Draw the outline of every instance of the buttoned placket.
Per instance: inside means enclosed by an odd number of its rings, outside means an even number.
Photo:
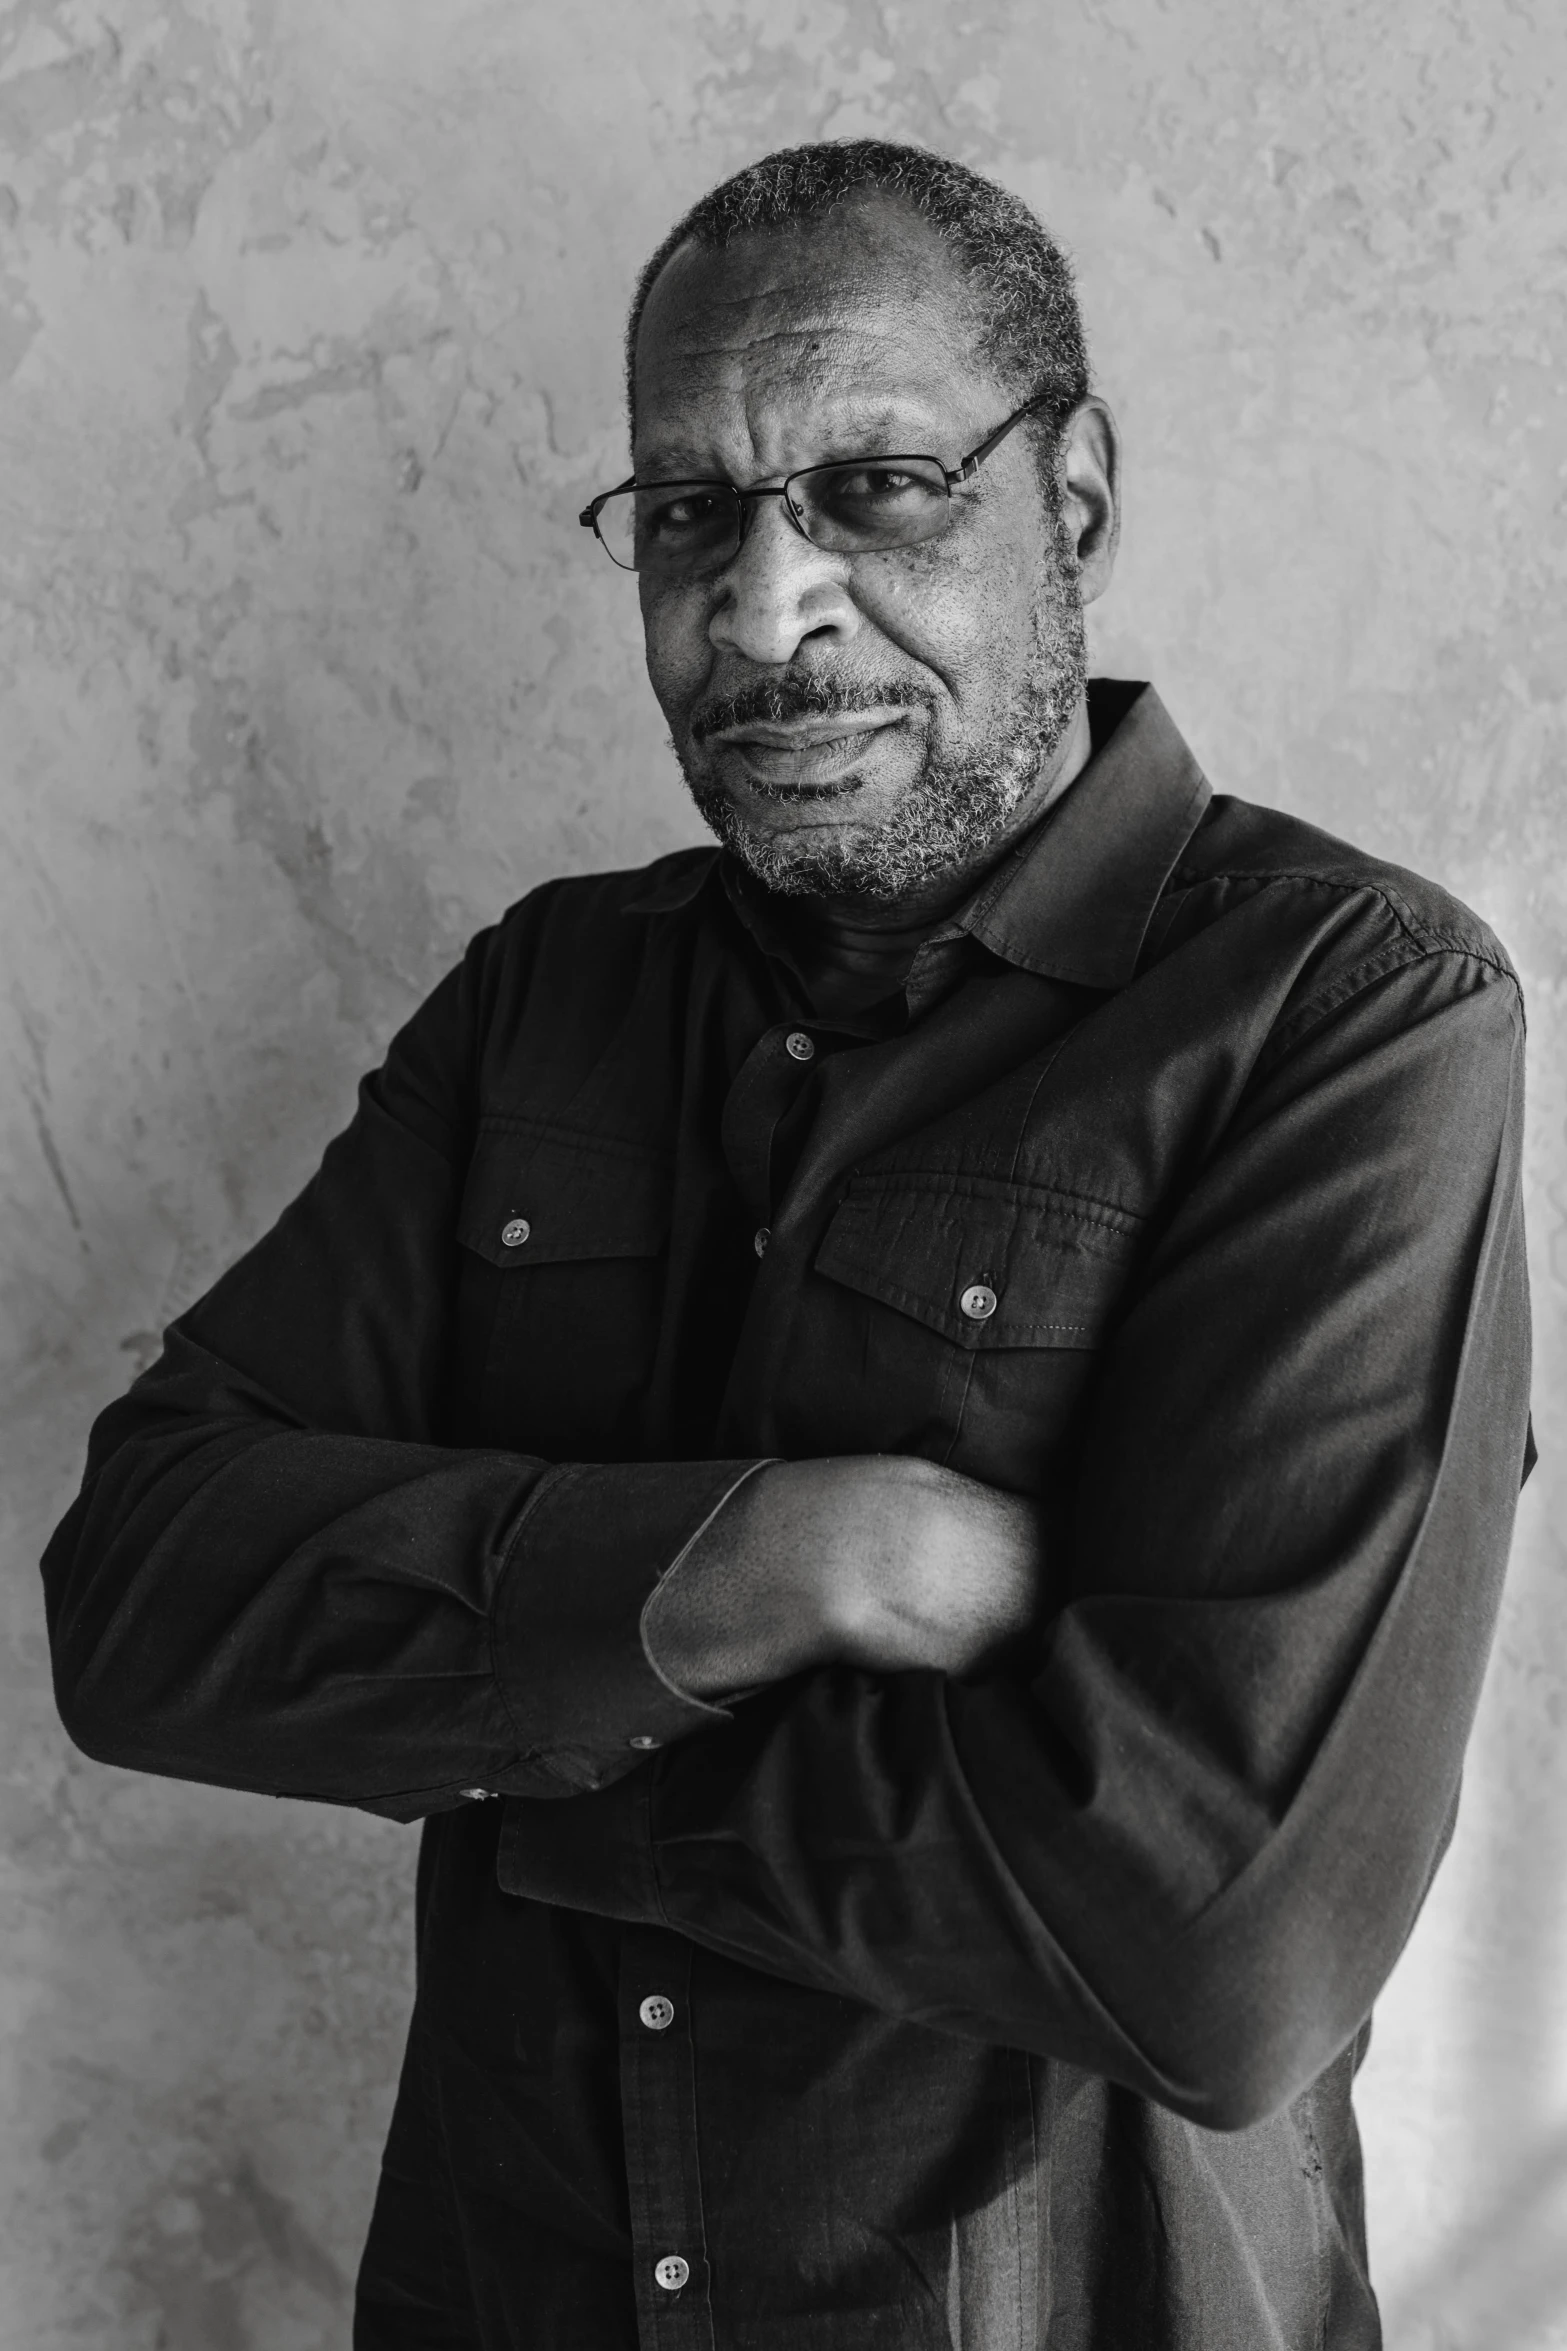
[[[889,1032],[874,1008],[865,1014],[841,1016],[830,1022],[798,1018],[772,1023],[753,1044],[731,1081],[722,1116],[722,1145],[730,1173],[757,1223],[752,1242],[757,1259],[765,1257],[772,1238],[772,1218],[780,1189],[786,1189],[789,1170],[774,1167],[777,1134],[820,1072],[838,1052],[880,1040]],[[905,980],[902,1000],[907,1020],[922,1016],[958,985],[976,944],[961,926],[953,923],[921,944]],[[804,984],[785,956],[797,990]]]
[[[817,1037],[801,1024],[777,1024],[767,1029],[749,1053],[729,1088],[722,1121],[723,1147],[730,1171],[750,1212],[759,1219],[754,1247],[759,1258],[765,1253],[774,1193],[773,1149],[778,1128],[811,1081],[823,1050]]]
[[[691,1983],[693,1950],[684,1939],[657,1928],[626,1928],[620,1966],[620,2075],[640,2351],[715,2351],[697,2128]]]

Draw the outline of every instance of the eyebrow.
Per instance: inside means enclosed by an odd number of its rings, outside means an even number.
[[[950,422],[938,426],[929,421],[913,424],[899,421],[897,412],[883,406],[847,414],[822,435],[822,452],[808,460],[806,466],[790,467],[789,471],[807,470],[809,465],[826,464],[880,455],[938,454],[930,444],[937,439],[952,437]],[[646,470],[638,467],[638,479],[729,479],[727,475],[710,471],[713,460],[696,458],[689,446],[676,443],[659,448],[650,459]]]

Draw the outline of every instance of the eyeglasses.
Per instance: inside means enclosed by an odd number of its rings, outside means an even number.
[[[743,490],[722,479],[687,479],[639,483],[635,477],[594,498],[578,517],[620,568],[680,581],[724,568],[740,550],[754,501],[778,495],[792,524],[810,543],[829,551],[854,554],[916,545],[940,534],[951,522],[951,490],[969,479],[1015,427],[1052,397],[1044,392],[1019,408],[951,470],[926,455],[885,455],[841,461],[793,472],[778,483]]]

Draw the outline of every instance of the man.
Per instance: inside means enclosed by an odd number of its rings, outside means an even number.
[[[418,2003],[359,2294],[361,2350],[1233,2351],[1375,2344],[1350,2091],[1372,2008],[1447,1838],[1526,1449],[1527,1319],[1517,1190],[1520,1015],[1515,977],[1485,926],[1434,887],[1208,786],[1149,689],[1084,681],[1082,607],[1108,584],[1117,532],[1118,437],[1089,380],[1067,268],[1025,207],[953,163],[864,141],[771,156],[696,206],[644,273],[628,341],[635,473],[583,517],[639,583],[651,679],[716,850],[538,889],[476,944],[396,1041],[315,1180],[272,1233],[169,1332],[163,1358],[98,1425],[85,1484],[47,1559],[60,1704],[86,1751],[131,1766],[421,1818]]]

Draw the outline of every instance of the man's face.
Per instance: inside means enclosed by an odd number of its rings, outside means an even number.
[[[1085,669],[1074,519],[1045,496],[1028,433],[1017,431],[953,497],[950,528],[915,547],[851,555],[816,548],[794,528],[776,497],[754,502],[743,546],[724,569],[682,579],[640,574],[649,673],[697,804],[713,827],[772,888],[891,900],[935,873],[967,863],[1001,830],[1078,715]],[[940,239],[907,208],[880,199],[847,207],[806,233],[753,237],[718,253],[687,247],[663,271],[646,309],[637,352],[636,474],[640,480],[719,477],[746,488],[831,459],[929,453],[951,468],[1024,398],[973,355],[976,337],[961,278]]]

